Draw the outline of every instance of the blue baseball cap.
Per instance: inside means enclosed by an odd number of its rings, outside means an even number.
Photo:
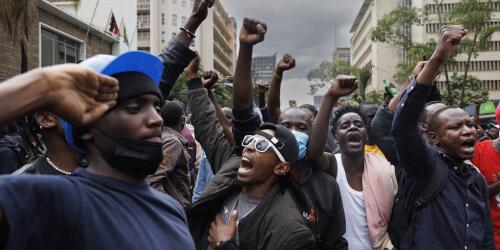
[[[163,64],[159,57],[153,55],[142,51],[129,51],[118,56],[106,55],[96,55],[79,63],[81,65],[89,67],[100,73],[108,76],[112,76],[118,79],[120,88],[117,100],[118,103],[145,94],[156,94],[161,101],[163,98],[159,89],[160,82],[163,72]],[[87,155],[86,150],[78,144],[78,137],[74,135],[79,132],[69,123],[61,119],[64,130],[66,141],[70,147],[82,155]]]

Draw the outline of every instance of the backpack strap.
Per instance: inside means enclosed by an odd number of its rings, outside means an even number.
[[[431,178],[429,182],[421,194],[419,198],[415,202],[415,209],[418,210],[426,206],[432,202],[439,195],[441,191],[444,187],[448,179],[448,167],[445,161],[438,157],[436,167],[435,167]]]

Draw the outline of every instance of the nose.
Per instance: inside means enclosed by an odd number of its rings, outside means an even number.
[[[163,123],[163,119],[162,118],[153,106],[148,113],[147,123],[148,127],[161,127]]]
[[[468,125],[464,126],[465,127],[462,131],[463,135],[473,135],[477,133],[475,132],[477,132],[475,127],[473,126],[466,126]]]

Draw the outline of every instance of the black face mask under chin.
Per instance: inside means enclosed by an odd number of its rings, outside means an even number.
[[[162,148],[162,143],[150,142],[139,140],[121,139],[115,140],[107,136],[100,131],[97,131],[101,138],[99,138],[107,143],[111,150],[104,150],[103,147],[94,142],[98,149],[101,151],[106,162],[115,168],[126,173],[142,178],[155,173],[163,159]]]

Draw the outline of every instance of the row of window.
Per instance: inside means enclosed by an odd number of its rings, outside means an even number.
[[[458,4],[456,3],[448,3],[446,4],[429,4],[425,6],[427,12],[431,14],[437,14],[439,10],[440,13],[445,13],[450,11]],[[489,8],[493,11],[500,11],[500,2],[498,1],[493,1],[492,2],[488,2],[484,3],[487,4]]]
[[[469,71],[500,71],[500,61],[496,60],[497,61],[471,61],[469,67]],[[454,63],[449,66],[449,71],[456,72],[461,72],[465,71],[466,62],[464,61],[460,61],[455,63]]]
[[[150,32],[148,31],[138,31],[137,33],[137,37],[138,41],[149,41],[150,39]],[[167,39],[165,31],[162,31],[161,34],[161,43],[164,44],[167,42]],[[195,47],[196,43],[194,38],[191,44],[191,47]],[[177,34],[176,32],[172,32],[172,37],[170,38],[174,38]]]
[[[182,7],[186,7],[186,4],[187,0],[181,0],[181,5]],[[192,8],[194,5],[194,0],[190,0],[190,7]],[[172,4],[177,4],[178,2],[178,0],[172,0]]]
[[[440,23],[429,23],[427,24],[426,25],[426,32],[429,33],[437,33],[439,32],[441,27],[439,24]],[[492,26],[496,26],[500,25],[500,21],[490,21],[485,24],[485,28]]]
[[[500,90],[500,80],[481,80],[481,84],[483,89],[490,91],[496,91]],[[438,88],[442,89],[446,88],[444,87],[446,86],[444,81],[438,81],[437,84]]]

